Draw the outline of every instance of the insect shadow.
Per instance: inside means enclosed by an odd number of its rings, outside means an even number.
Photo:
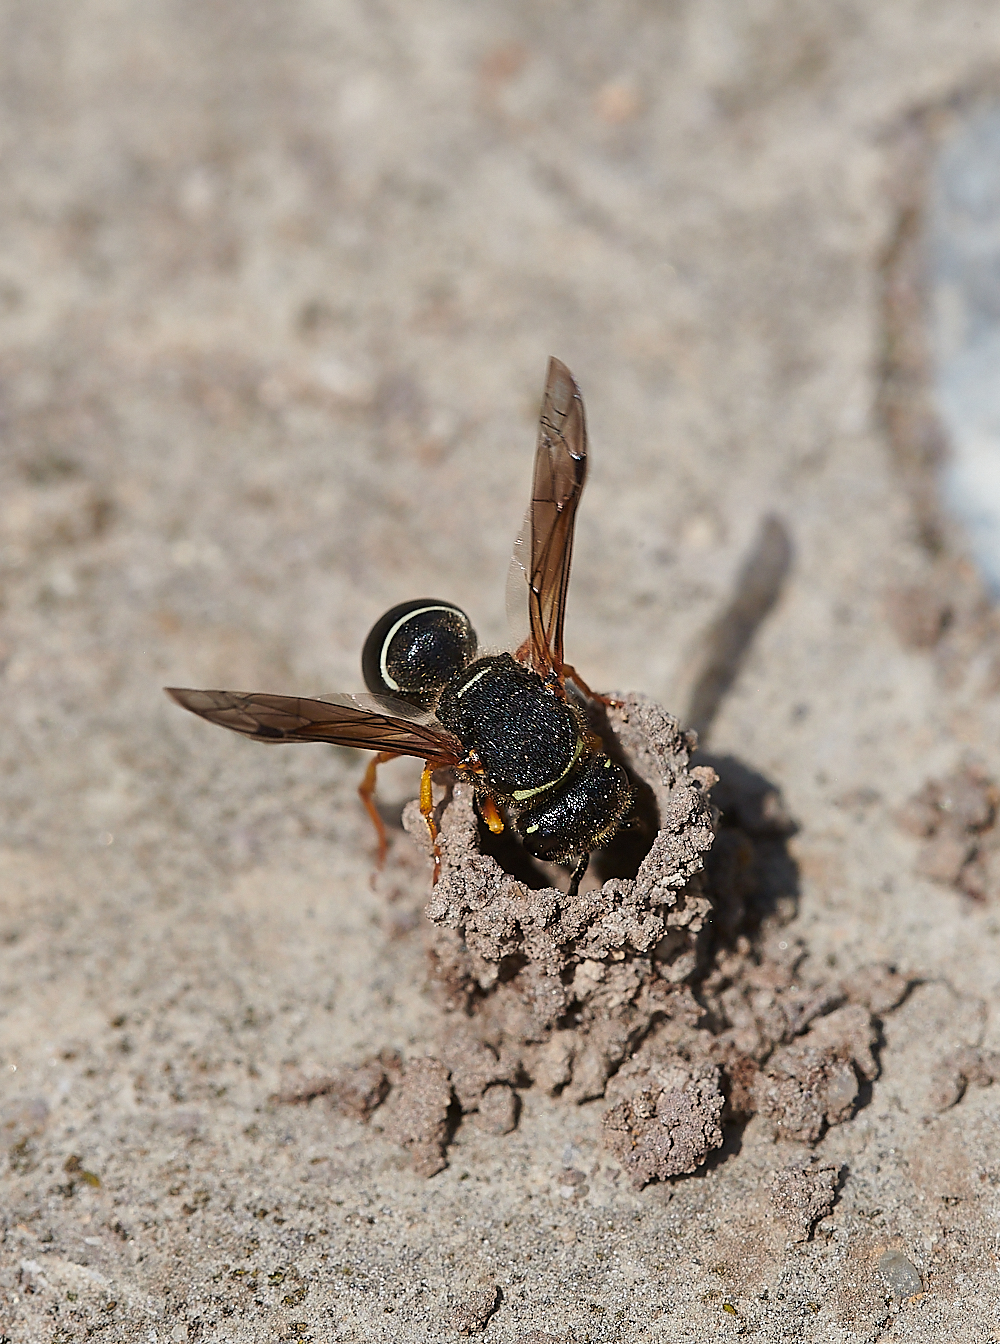
[[[738,572],[729,601],[707,631],[701,663],[694,680],[685,718],[698,734],[701,745],[694,759],[715,769],[718,779],[711,796],[720,813],[718,834],[706,865],[715,908],[711,943],[716,947],[731,946],[741,934],[752,938],[767,918],[776,915],[789,920],[798,909],[799,873],[786,843],[797,827],[785,807],[779,787],[751,765],[730,754],[713,753],[707,746],[718,713],[746,662],[760,628],[779,601],[792,568],[794,552],[789,532],[780,518],[770,514],[763,519]]]

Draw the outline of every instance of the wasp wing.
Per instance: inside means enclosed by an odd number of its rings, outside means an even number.
[[[540,419],[528,521],[529,545],[525,548],[523,536],[516,542],[511,571],[523,570],[527,581],[529,632],[517,655],[544,676],[553,673],[562,677],[564,620],[572,554],[575,515],[585,481],[587,447],[585,417],[581,393],[571,373],[561,361],[550,358]]]
[[[319,699],[260,693],[166,688],[167,694],[180,705],[211,722],[265,743],[316,741],[376,751],[386,751],[455,766],[466,753],[460,741],[431,716],[416,711],[404,703],[382,698],[343,695]]]

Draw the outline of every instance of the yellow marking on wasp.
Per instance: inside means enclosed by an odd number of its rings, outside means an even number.
[[[491,667],[487,666],[476,673],[464,684],[460,690],[456,692],[456,698],[461,698],[465,693],[477,681],[491,671]]]
[[[574,752],[568,764],[558,777],[542,785],[530,789],[513,791],[511,795],[515,801],[522,802],[556,786],[569,772],[577,761],[583,749],[584,744],[582,738],[578,738]]]

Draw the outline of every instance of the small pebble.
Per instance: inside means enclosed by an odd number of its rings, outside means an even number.
[[[491,1134],[502,1135],[509,1133],[516,1127],[519,1109],[519,1101],[516,1093],[510,1086],[500,1083],[487,1087],[479,1103],[478,1111],[473,1113],[473,1119],[478,1127]]]
[[[900,1301],[923,1292],[923,1285],[919,1272],[910,1260],[898,1250],[887,1250],[879,1257],[878,1267],[894,1296]]]

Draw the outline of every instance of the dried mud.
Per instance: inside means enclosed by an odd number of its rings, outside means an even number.
[[[1000,886],[1000,827],[996,826],[1000,791],[980,763],[967,761],[945,778],[928,780],[899,813],[898,820],[901,827],[922,841],[916,868],[920,875],[952,888],[977,901],[983,901]]]
[[[775,1209],[786,1224],[792,1241],[804,1241],[810,1238],[817,1223],[830,1213],[834,1205],[837,1185],[842,1171],[839,1165],[807,1158],[788,1165],[775,1173],[771,1181],[770,1198]]]
[[[291,1088],[278,1099],[299,1102],[322,1092],[342,1114],[375,1122],[410,1154],[415,1171],[429,1177],[446,1166],[448,1145],[466,1115],[489,1134],[508,1134],[517,1124],[520,1091],[533,1086],[572,1105],[604,1097],[603,1140],[636,1187],[697,1172],[724,1143],[724,1128],[760,1115],[777,1138],[814,1146],[830,1127],[852,1118],[877,1075],[878,1015],[890,1012],[905,995],[909,982],[888,966],[874,965],[844,981],[801,973],[804,949],[779,935],[794,912],[794,868],[784,850],[794,825],[777,790],[737,763],[693,764],[696,737],[651,700],[629,693],[600,714],[605,741],[635,781],[636,815],[618,853],[595,855],[595,869],[632,862],[634,873],[592,882],[571,898],[563,887],[543,885],[547,876],[511,837],[499,848],[480,823],[471,786],[448,779],[438,808],[442,871],[426,908],[429,985],[442,1011],[438,1035],[428,1053],[405,1062],[387,1051],[329,1079]],[[798,1232],[811,1226],[805,1212],[826,1194],[804,1195],[809,1180],[789,1174],[782,1197]],[[404,808],[403,827],[429,859],[430,840],[416,801]],[[940,1084],[944,1094],[986,1077],[988,1063],[973,1063]],[[401,882],[427,880],[404,860],[386,879],[385,890],[399,900]],[[725,814],[711,799],[716,784]]]

